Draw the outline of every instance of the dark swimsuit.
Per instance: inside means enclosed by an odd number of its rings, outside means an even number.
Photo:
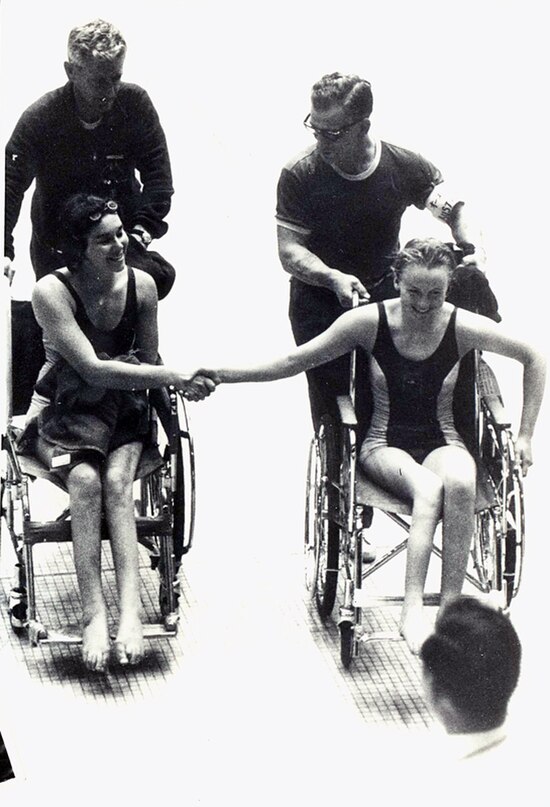
[[[53,273],[66,287],[72,295],[76,305],[75,320],[96,351],[96,354],[105,353],[111,358],[128,353],[133,348],[134,344],[138,317],[135,275],[133,269],[129,266],[125,309],[118,324],[112,330],[103,330],[98,328],[92,323],[80,298],[67,277],[58,270]]]
[[[378,303],[379,323],[375,344],[370,357],[369,370],[373,394],[373,413],[369,429],[361,450],[361,461],[365,461],[372,452],[383,447],[395,447],[407,451],[417,462],[422,462],[428,454],[436,448],[448,445],[465,446],[456,428],[453,415],[453,396],[459,368],[459,356],[455,334],[456,306],[452,312],[446,330],[438,346],[432,354],[423,360],[411,360],[401,355],[396,349],[389,326],[384,303]]]

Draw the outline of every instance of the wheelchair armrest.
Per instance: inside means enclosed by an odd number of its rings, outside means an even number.
[[[353,403],[349,395],[337,396],[337,403],[342,425],[350,427],[357,427],[357,420]]]
[[[484,402],[487,408],[492,421],[495,428],[502,429],[510,428],[511,424],[509,419],[506,415],[499,386],[494,372],[481,355],[478,362],[477,379],[477,383],[480,397]]]
[[[500,396],[495,394],[483,395],[482,399],[487,407],[493,426],[499,430],[510,428],[511,424],[510,420],[507,416]]]

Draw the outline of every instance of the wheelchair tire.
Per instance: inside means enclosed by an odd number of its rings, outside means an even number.
[[[317,435],[311,441],[309,450],[306,483],[305,517],[304,532],[304,568],[305,586],[312,599],[315,595],[318,561],[318,557],[316,541],[316,498],[318,494],[320,475],[320,462],[319,445]]]
[[[25,588],[15,587],[11,589],[8,600],[8,610],[11,628],[16,635],[22,634],[28,628],[28,605],[27,592]]]
[[[347,621],[341,622],[339,627],[340,631],[340,653],[341,661],[345,669],[349,669],[354,655],[354,628],[351,622]]]
[[[330,418],[323,417],[317,436],[319,463],[319,474],[316,480],[315,501],[315,597],[318,613],[323,620],[329,617],[332,612],[336,598],[338,580],[340,529],[334,518],[338,505],[338,492],[336,486],[338,466],[334,425]]]
[[[481,591],[488,593],[492,591],[498,591],[502,589],[502,572],[503,568],[502,547],[502,542],[499,536],[499,529],[495,514],[492,509],[479,512],[476,516],[473,542],[471,553],[473,563]]]
[[[503,570],[503,586],[505,593],[505,604],[508,608],[518,591],[520,584],[524,550],[525,518],[523,500],[523,485],[519,469],[514,469],[510,474],[505,493],[504,555]]]
[[[193,543],[196,509],[196,477],[194,443],[190,429],[189,420],[183,396],[179,393],[177,398],[179,433],[179,440],[177,448],[176,467],[176,482],[173,506],[173,513],[174,523],[173,530],[174,552],[176,564],[178,567],[182,558],[190,549]]]

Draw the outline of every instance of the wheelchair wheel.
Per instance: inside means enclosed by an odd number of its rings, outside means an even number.
[[[347,621],[340,622],[340,655],[343,666],[347,669],[350,667],[354,653],[354,628],[351,622]]]
[[[195,488],[195,457],[193,440],[189,426],[189,422],[184,399],[180,393],[177,398],[179,433],[179,443],[177,448],[174,501],[174,528],[173,533],[175,558],[178,569],[182,556],[188,552],[192,545],[194,533],[196,505]]]
[[[329,419],[323,418],[317,437],[318,449],[318,476],[316,480],[314,501],[315,505],[315,597],[318,613],[322,619],[326,619],[332,612],[336,598],[338,574],[340,529],[334,518],[338,506],[337,491],[335,484],[338,463],[336,453],[336,445],[333,422]]]
[[[486,593],[501,589],[502,571],[503,567],[502,560],[502,543],[499,533],[499,526],[493,510],[484,510],[476,515],[474,535],[471,553],[473,563],[479,582],[480,589]]]
[[[305,586],[313,599],[315,592],[315,584],[318,566],[318,556],[316,542],[316,518],[317,512],[316,503],[320,481],[320,457],[318,440],[316,435],[310,443],[307,468],[304,537],[304,552]]]
[[[15,634],[20,634],[25,631],[28,626],[28,602],[26,589],[21,587],[15,587],[11,589],[8,600],[8,610],[10,621],[10,626]]]
[[[179,597],[179,582],[177,576],[179,565],[175,563],[173,548],[174,514],[171,507],[170,488],[170,475],[166,466],[152,473],[141,481],[140,514],[144,516],[157,516],[168,508],[171,515],[171,529],[168,535],[164,533],[152,536],[145,543],[150,555],[151,567],[157,570],[159,577],[159,606],[162,617],[166,617],[171,614],[177,612]],[[170,600],[170,587],[173,592],[172,604]]]
[[[519,590],[524,550],[525,520],[523,498],[523,485],[519,469],[515,468],[509,474],[507,483],[504,487],[503,514],[504,522],[503,526],[504,558],[503,579],[505,594],[505,601],[507,608]]]

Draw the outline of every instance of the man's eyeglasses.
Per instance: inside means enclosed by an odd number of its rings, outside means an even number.
[[[118,205],[114,200],[110,200],[105,202],[105,203],[101,209],[93,213],[89,214],[89,219],[94,222],[100,220],[104,214],[109,213],[115,213],[118,209]]]
[[[316,135],[321,136],[329,140],[336,141],[349,131],[358,123],[369,116],[365,115],[353,122],[335,130],[318,128],[314,126],[310,123],[310,114],[308,114],[302,123],[307,129],[311,131]]]

